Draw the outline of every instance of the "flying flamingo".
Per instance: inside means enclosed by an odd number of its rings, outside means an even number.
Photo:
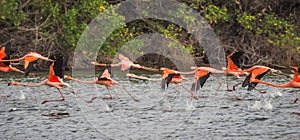
[[[80,83],[87,84],[95,84],[104,85],[107,89],[110,96],[108,99],[112,99],[112,95],[109,87],[114,86],[116,86],[122,88],[134,101],[138,102],[139,100],[135,98],[129,93],[125,87],[124,87],[119,83],[111,78],[111,68],[110,66],[106,66],[106,67],[103,73],[98,78],[93,81],[82,81],[78,79],[76,79],[70,76],[66,75],[64,79],[73,80]],[[96,97],[92,98],[94,99],[98,98]]]
[[[162,72],[162,79],[155,79],[139,76],[138,76],[134,74],[127,73],[126,76],[133,78],[144,80],[153,81],[161,81],[161,88],[165,90],[167,89],[170,83],[173,83],[180,86],[190,93],[193,99],[199,99],[195,96],[194,92],[191,91],[182,85],[182,81],[185,80],[189,80],[187,79],[182,77],[181,74],[194,74],[195,72],[196,71],[186,72],[181,72],[174,70],[173,70],[166,68],[160,68],[160,69]]]
[[[227,59],[227,68],[222,68],[225,72],[227,74],[232,75],[238,78],[242,75],[246,74],[247,76],[247,72],[243,72],[240,68],[239,59],[243,53],[241,52],[233,52],[226,57]],[[230,90],[229,88],[227,83],[228,83],[227,79],[226,78],[226,83],[227,91],[232,91],[236,89]],[[235,87],[240,84],[240,83],[233,86],[234,87]]]
[[[264,84],[278,88],[300,88],[300,79],[299,72],[300,74],[300,69],[299,67],[291,66],[292,70],[292,71],[294,74],[294,75],[293,79],[289,82],[285,84],[281,85],[279,85],[263,81],[256,79],[253,81],[255,82]],[[298,99],[297,97],[294,101],[295,104],[298,100]]]
[[[255,88],[258,83],[258,82],[255,81],[262,79],[261,78],[268,73],[280,73],[278,74],[282,73],[281,71],[277,70],[264,66],[263,66],[258,65],[254,66],[248,69],[242,71],[245,72],[249,72],[249,73],[245,79],[242,84],[242,87],[244,87],[248,86],[248,89],[246,90],[250,91]],[[259,92],[261,93],[265,93],[267,92],[261,91]]]
[[[240,52],[233,52],[227,56],[227,68],[222,68],[225,72],[227,74],[234,75],[232,76],[240,77],[242,75],[247,74],[247,73],[241,70],[240,67],[239,61],[238,61],[241,56],[244,53]]]
[[[121,67],[121,71],[124,71],[130,68],[131,67],[142,69],[150,71],[153,71],[158,72],[159,70],[160,69],[147,68],[149,67],[142,66],[138,64],[133,63],[130,59],[128,59],[130,58],[125,56],[125,52],[121,51],[119,51],[118,56],[118,60],[119,58],[120,62],[116,64],[101,64],[96,62],[92,62],[90,63],[96,66],[100,66],[104,67],[106,66],[117,67]]]
[[[28,53],[22,57],[14,59],[6,60],[0,60],[0,62],[12,62],[24,60],[24,65],[25,73],[26,77],[34,67],[34,64],[40,59],[47,61],[49,61],[53,62],[53,60],[43,56],[40,54],[36,52],[30,52]]]
[[[25,84],[14,81],[9,82],[8,85],[8,86],[12,85],[19,86],[38,87],[44,85],[50,86],[51,87],[55,87],[59,92],[61,96],[61,99],[53,100],[45,100],[41,103],[43,104],[49,102],[53,102],[64,101],[65,99],[62,93],[61,92],[62,88],[67,87],[71,87],[66,83],[64,83],[62,79],[63,75],[62,75],[64,70],[62,65],[63,63],[63,56],[59,56],[57,60],[50,65],[49,70],[48,78],[43,81],[39,83],[33,84]],[[66,90],[64,90],[71,93],[85,101],[89,103],[91,101],[87,101],[82,98],[82,97],[77,95],[74,91]]]
[[[11,48],[10,50],[11,44],[10,42],[8,43],[7,44],[2,46],[0,50],[0,71],[4,72],[13,71],[17,72],[24,73],[24,72],[16,68],[11,66],[10,63],[11,62],[1,62],[4,61],[10,58]]]
[[[190,69],[194,69],[196,70],[193,83],[191,89],[191,91],[197,92],[200,88],[202,88],[207,79],[209,78],[212,73],[216,73],[220,74],[225,72],[223,71],[208,67],[193,67]],[[217,81],[219,84],[218,90],[220,88],[221,84],[219,81]]]

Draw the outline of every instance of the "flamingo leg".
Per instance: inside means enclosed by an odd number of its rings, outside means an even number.
[[[266,91],[262,91],[256,88],[254,88],[254,89],[262,94],[268,93]]]
[[[191,94],[191,101],[194,97],[194,99],[198,100],[198,97],[194,95],[196,94],[192,91],[183,86],[184,85],[179,84],[180,86]]]
[[[241,84],[243,83],[238,83],[233,86],[233,90],[236,90],[236,87]]]
[[[98,98],[97,97],[93,97],[91,100],[87,100],[77,94],[76,94],[74,90],[69,90],[63,89],[66,91],[73,94],[73,96],[74,94],[76,98],[77,97],[86,102],[87,103],[92,103],[94,99]]]
[[[106,98],[108,97],[104,97],[101,99],[107,99],[112,100],[112,98],[113,98],[109,87],[107,85],[106,87],[107,89],[110,97]]]
[[[228,92],[229,91],[233,91],[234,90],[230,90],[229,87],[228,80],[226,76],[225,84]]]
[[[216,78],[217,77],[211,76],[219,85],[217,89],[217,92],[219,90],[222,85],[222,83],[220,82],[221,81]],[[227,79],[226,78],[226,80],[227,80]]]
[[[40,104],[44,104],[48,102],[53,102],[64,101],[65,99],[62,93],[61,92],[60,88],[57,88],[61,96],[61,99],[57,100],[45,100]]]
[[[296,98],[293,103],[296,103],[299,99],[300,98]]]
[[[126,88],[121,85],[117,85],[124,90],[134,101],[139,102],[139,100],[134,97],[132,97],[134,96],[130,94]]]

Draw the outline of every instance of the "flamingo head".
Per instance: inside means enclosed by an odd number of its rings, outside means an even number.
[[[13,81],[12,81],[8,83],[8,86],[13,85],[19,85],[19,82]]]
[[[193,66],[189,68],[192,70],[198,70],[198,67],[197,66]]]
[[[282,71],[274,69],[269,69],[271,70],[271,74],[272,73],[282,74]]]
[[[73,79],[72,77],[68,75],[64,75],[64,79],[70,80],[74,80]]]
[[[160,68],[161,71],[163,71],[167,68]]]

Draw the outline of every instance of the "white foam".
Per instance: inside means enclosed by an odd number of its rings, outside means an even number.
[[[280,92],[278,91],[276,92],[278,97],[279,95],[280,97],[284,95]]]
[[[263,107],[264,109],[268,110],[272,110],[273,109],[273,105],[271,104],[271,100],[268,100],[266,99],[264,100],[265,104]]]
[[[250,110],[259,110],[263,107],[262,106],[260,101],[255,101],[255,103],[253,105],[248,107]]]
[[[193,102],[186,101],[186,105],[187,105],[186,109],[187,111],[191,111],[195,110],[195,108],[193,104]]]
[[[18,98],[21,100],[25,100],[26,98],[25,93],[24,95],[23,91],[20,91],[20,94]]]

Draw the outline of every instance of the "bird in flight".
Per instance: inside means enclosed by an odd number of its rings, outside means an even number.
[[[28,53],[22,57],[14,59],[4,60],[0,60],[0,62],[14,62],[24,60],[24,62],[25,76],[26,76],[31,72],[34,67],[34,64],[40,59],[47,61],[54,62],[53,60],[43,56],[40,54],[36,52],[30,52]]]
[[[168,88],[170,83],[172,83],[180,86],[188,92],[190,93],[192,98],[190,99],[198,99],[198,98],[195,94],[195,93],[191,91],[182,85],[183,80],[189,80],[184,78],[183,79],[182,74],[194,74],[195,72],[196,71],[185,72],[181,72],[174,70],[172,70],[168,68],[160,68],[161,72],[162,70],[161,88],[165,90]]]
[[[227,66],[225,69],[224,67],[222,68],[226,74],[231,75],[232,75],[238,78],[242,75],[247,75],[247,72],[244,72],[240,69],[240,65],[239,60],[243,53],[244,52],[234,52],[230,53],[226,58],[227,58]],[[229,88],[228,84],[228,80],[226,77],[226,85],[227,91],[231,91],[235,90],[236,85],[237,86],[241,84],[239,83],[235,85],[234,85],[232,90],[230,89]]]
[[[300,72],[300,68],[295,66],[290,66],[291,70],[292,68],[292,73],[294,73],[293,78],[292,80],[285,84],[281,85],[279,85],[263,81],[259,80],[260,79],[255,79],[254,82],[259,83],[260,83],[271,86],[278,88],[300,88],[300,75],[299,77]],[[297,97],[294,101],[295,104],[298,100],[298,99]]]
[[[268,73],[280,73],[278,74],[282,73],[281,71],[270,68],[265,66],[256,65],[248,69],[243,70],[244,72],[248,72],[249,73],[245,79],[244,80],[242,84],[242,87],[248,87],[247,90],[250,91],[256,87],[258,83],[257,80],[261,80],[262,77]],[[263,91],[259,91],[259,92],[264,94],[265,93],[267,92]]]
[[[67,87],[71,87],[66,83],[62,81],[64,70],[64,66],[62,66],[63,62],[63,58],[64,59],[62,55],[60,55],[56,60],[54,63],[53,61],[49,68],[49,71],[48,78],[44,80],[39,83],[33,84],[29,84],[21,83],[14,81],[9,82],[8,85],[8,86],[13,85],[17,86],[38,87],[44,85],[50,86],[51,87],[55,87],[59,92],[61,96],[61,99],[47,100],[45,100],[41,103],[44,104],[48,102],[53,102],[64,101],[65,99],[62,93],[63,88]],[[76,94],[73,90],[65,90],[65,89],[63,90],[73,94],[77,97],[81,98],[83,100],[88,103],[90,103],[90,101],[87,101],[80,96]]]
[[[73,80],[80,83],[87,84],[95,84],[104,85],[107,89],[110,96],[108,99],[112,99],[113,98],[109,87],[114,86],[116,86],[122,88],[134,101],[138,102],[139,100],[134,97],[134,96],[130,94],[126,88],[122,86],[119,82],[116,81],[111,78],[111,68],[110,66],[106,66],[103,73],[96,79],[92,81],[84,81],[77,79],[74,78],[70,76],[66,75],[64,79]],[[98,98],[96,97],[92,98],[94,99]],[[105,99],[107,98],[102,98]]]
[[[5,62],[3,62],[9,59],[10,59],[11,49],[11,44],[9,41],[6,45],[2,45],[1,49],[0,50],[0,71],[5,72],[13,71],[17,72],[24,73],[24,72],[12,66],[11,65],[9,61]]]
[[[209,67],[193,67],[190,69],[195,69],[196,71],[194,76],[194,80],[191,88],[191,91],[194,91],[196,93],[198,90],[204,86],[204,84],[209,77],[210,77],[212,73],[216,73],[221,74],[225,72],[220,70],[219,70]],[[218,89],[220,88],[221,84],[222,83],[217,80],[216,80],[218,83],[219,84]]]
[[[158,69],[151,68],[143,66],[142,66],[138,64],[133,63],[129,58],[130,57],[126,56],[126,53],[122,51],[119,51],[118,56],[118,60],[119,58],[120,62],[116,64],[101,64],[96,62],[92,62],[90,63],[96,66],[100,66],[104,67],[107,66],[116,67],[120,67],[121,69],[121,71],[125,71],[130,68],[132,67],[140,69],[144,69],[145,70],[158,72],[160,70]]]

